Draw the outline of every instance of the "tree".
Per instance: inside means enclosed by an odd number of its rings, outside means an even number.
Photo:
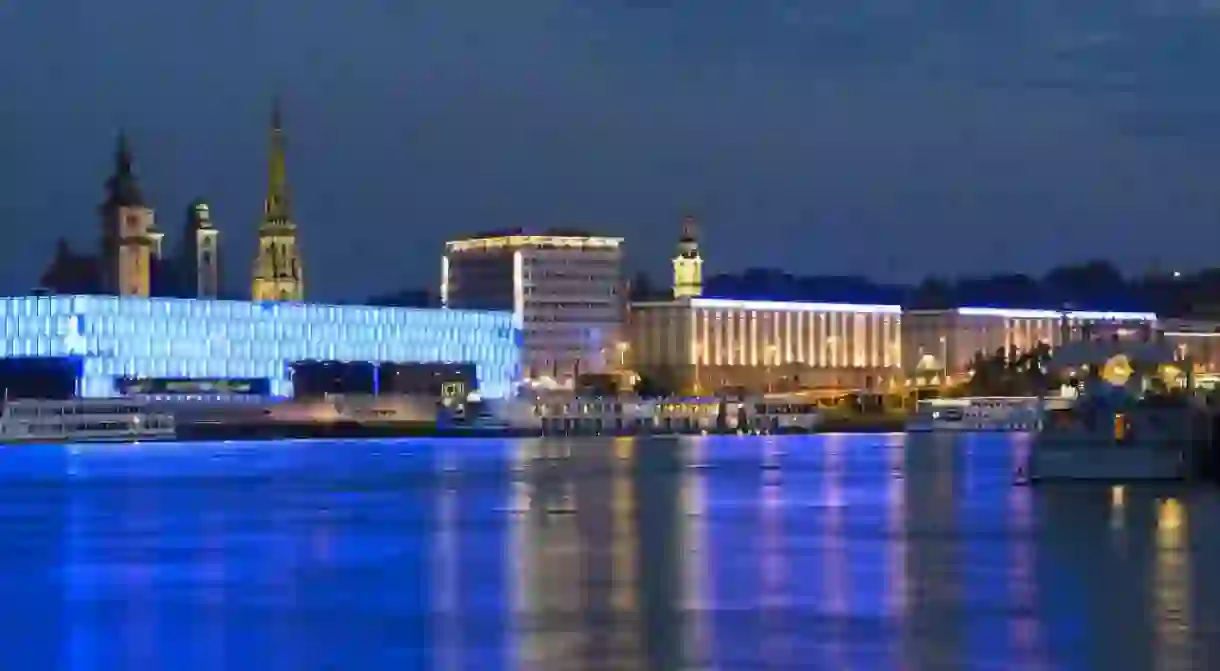
[[[1049,389],[1051,382],[1048,373],[1051,350],[1047,343],[1039,342],[1028,350],[998,348],[993,354],[987,355],[980,351],[976,353],[970,367],[972,374],[964,389],[967,394],[975,396],[1027,396],[1040,395]]]
[[[640,398],[661,398],[673,395],[672,390],[668,388],[653,377],[641,375],[638,378],[634,387],[634,391]]]

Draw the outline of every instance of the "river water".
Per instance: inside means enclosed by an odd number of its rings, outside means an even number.
[[[1206,669],[1220,666],[1220,490],[1206,487],[1013,486],[1013,474],[1028,448],[1024,438],[997,434],[962,436],[849,435],[651,439],[341,441],[20,447],[0,450],[0,669],[335,669],[554,670],[611,669]]]

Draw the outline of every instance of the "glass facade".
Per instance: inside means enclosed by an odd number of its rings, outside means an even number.
[[[79,357],[84,360],[79,395],[94,397],[114,396],[117,378],[263,378],[270,381],[272,395],[291,396],[290,364],[297,361],[320,360],[411,363],[438,362],[474,363],[482,395],[492,398],[509,397],[518,378],[520,333],[510,313],[449,310],[104,296],[30,296],[0,298],[0,357]]]

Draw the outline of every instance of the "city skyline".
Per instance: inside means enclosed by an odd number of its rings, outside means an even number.
[[[899,11],[866,16],[837,3],[777,11],[772,4],[571,8],[546,5],[501,10],[459,2],[428,8],[288,11],[275,0],[253,14],[238,2],[168,8],[139,0],[123,0],[102,11],[51,1],[0,8],[0,55],[26,64],[0,74],[12,103],[0,115],[9,133],[0,156],[0,208],[11,242],[0,275],[0,291],[28,292],[59,236],[82,242],[96,239],[94,210],[117,128],[130,132],[148,200],[167,214],[200,196],[207,199],[222,230],[225,286],[243,287],[265,190],[265,118],[269,99],[281,91],[291,115],[291,171],[312,299],[333,300],[434,285],[443,241],[487,228],[572,226],[626,238],[628,270],[665,278],[677,219],[687,210],[699,214],[709,273],[770,266],[803,275],[865,275],[881,281],[915,281],[929,274],[1041,273],[1051,266],[1100,256],[1135,274],[1156,265],[1190,270],[1211,264],[1210,251],[1220,240],[1220,191],[1213,183],[1219,102],[1199,81],[1220,53],[1197,26],[1217,20],[1201,4],[1118,2],[1100,13],[1054,11],[1053,3],[978,12],[951,2],[916,15]],[[225,50],[182,49],[181,24],[230,43]],[[141,38],[117,45],[112,34],[134,25]],[[1170,42],[1191,58],[1164,55]]]

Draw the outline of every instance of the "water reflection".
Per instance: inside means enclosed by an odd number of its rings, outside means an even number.
[[[1013,487],[1012,476],[1029,444],[999,436],[842,436],[815,437],[716,437],[654,440],[394,441],[67,448],[50,446],[0,452],[0,568],[9,579],[0,583],[0,668],[332,669],[339,668],[499,669],[884,668],[1205,668],[1217,659],[1218,580],[1206,570],[1220,555],[1220,494],[1208,488]]]
[[[1157,502],[1156,541],[1152,587],[1154,608],[1155,648],[1152,654],[1157,669],[1192,669],[1191,630],[1191,565],[1187,551],[1188,531],[1188,519],[1185,507],[1174,497]]]

